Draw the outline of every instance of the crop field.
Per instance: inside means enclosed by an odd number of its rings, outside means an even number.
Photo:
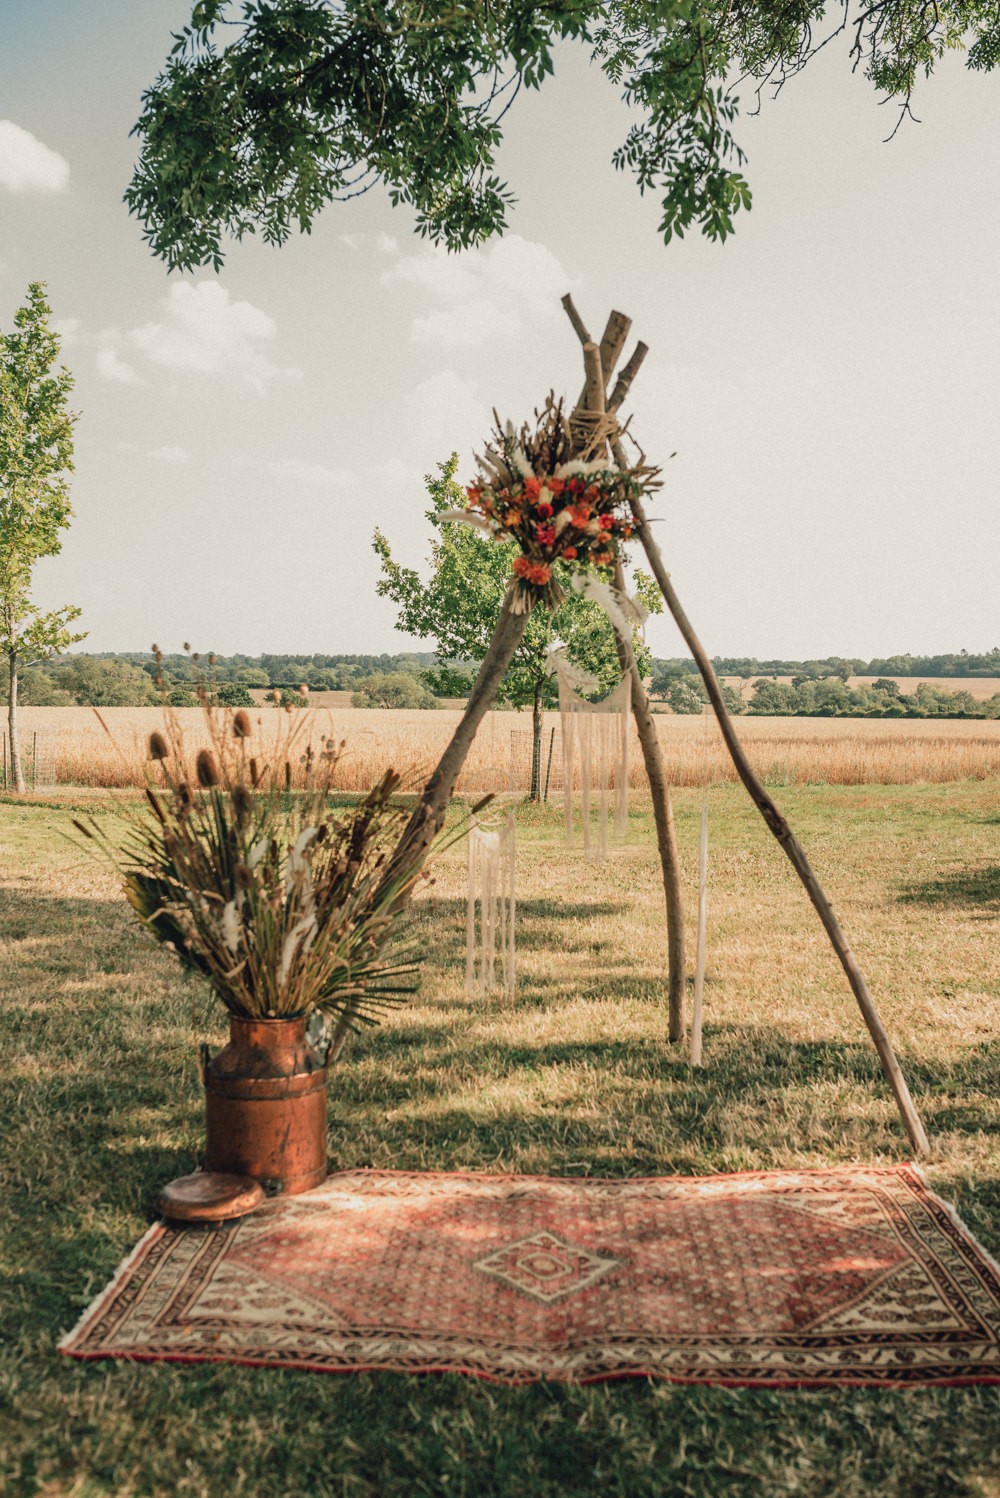
[[[791,1390],[697,1387],[637,1380],[602,1385],[498,1387],[460,1376],[327,1375],[220,1365],[70,1363],[54,1347],[154,1217],[159,1187],[195,1166],[204,1135],[197,1046],[222,1042],[225,1023],[204,992],[138,929],[110,875],[71,843],[71,818],[86,808],[112,828],[108,799],[79,792],[73,802],[0,797],[0,1181],[0,1492],[45,1498],[212,1497],[280,1493],[291,1498],[757,1498],[999,1498],[996,1388]],[[354,1044],[331,1078],[331,1166],[629,1176],[888,1163],[910,1155],[890,1095],[840,969],[790,868],[740,786],[678,789],[676,821],[692,927],[701,800],[708,796],[710,851],[705,1067],[695,1072],[666,1037],[663,914],[649,796],[632,795],[627,843],[599,862],[563,846],[559,808],[516,804],[519,986],[511,1004],[468,997],[464,990],[464,844],[444,852],[412,912],[426,958],[421,994]],[[825,883],[880,1006],[933,1144],[927,1174],[993,1254],[1000,1252],[1000,779],[906,786],[791,785],[776,796]]]
[[[759,774],[768,784],[901,785],[987,779],[1000,776],[1000,720],[911,720],[741,717],[736,728]],[[255,751],[265,760],[284,753],[278,746],[282,735],[296,733],[290,757],[296,775],[307,742],[330,738],[345,745],[337,780],[344,790],[365,789],[390,765],[415,782],[423,778],[439,757],[459,717],[458,711],[329,710],[319,707],[288,713],[271,708],[254,711]],[[20,711],[23,747],[40,746],[39,755],[52,765],[58,786],[107,788],[142,785],[149,733],[163,724],[160,708],[102,708],[105,729],[92,708],[28,708]],[[530,715],[495,711],[485,718],[459,784],[459,791],[526,791],[530,767]],[[676,786],[720,784],[736,778],[712,715],[702,717],[661,714],[656,719],[671,782]],[[559,714],[546,713],[543,737],[543,780],[551,762],[551,788],[560,789]],[[177,710],[191,755],[206,741],[205,722],[200,708]],[[647,780],[634,732],[628,773],[630,786],[644,788]]]

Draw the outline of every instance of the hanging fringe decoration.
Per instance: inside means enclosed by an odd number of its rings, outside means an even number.
[[[612,777],[614,781],[613,840],[623,842],[627,824],[627,785],[631,681],[625,676],[607,696],[595,703],[580,694],[597,686],[594,678],[576,668],[557,649],[549,652],[548,660],[558,679],[563,756],[564,810],[567,846],[574,846],[573,780],[576,757],[580,763],[582,833],[585,856],[593,856],[590,812],[595,779],[599,799],[598,848],[600,856],[607,856],[609,811]]]
[[[510,811],[501,827],[491,827],[473,820],[468,837],[468,883],[466,937],[466,987],[469,994],[485,997],[497,987],[502,988],[505,999],[512,999],[516,983],[515,942],[516,895],[515,880],[516,829],[514,815]],[[479,910],[478,931],[476,916],[477,902]]]

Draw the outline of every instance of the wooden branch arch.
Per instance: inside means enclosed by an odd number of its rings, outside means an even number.
[[[741,781],[791,863],[818,914],[848,980],[892,1091],[909,1140],[917,1154],[928,1154],[930,1146],[906,1082],[859,965],[800,843],[752,768],[725,705],[712,664],[681,605],[651,531],[641,499],[631,501],[636,531],[665,601],[697,665],[728,750]],[[456,782],[482,719],[491,705],[525,631],[528,616],[512,611],[513,591],[510,587],[462,719],[423,792],[389,864],[386,879],[393,880],[423,863],[432,840],[443,824]],[[582,345],[586,380],[574,414],[590,419],[619,409],[647,353],[647,346],[639,341],[608,396],[605,388],[631,328],[629,318],[612,311],[600,346],[593,343],[569,296],[562,303]],[[622,664],[632,672],[634,709],[640,696],[645,698],[628,642],[620,640]],[[611,455],[618,466],[627,467],[619,436],[610,434]],[[656,729],[649,715],[649,730],[639,729],[646,755],[645,731],[652,747]],[[659,841],[666,885],[670,855]],[[673,904],[668,896],[668,909],[679,915],[679,897]],[[336,1050],[346,1041],[346,1032],[335,1037]],[[657,741],[655,760],[647,759],[647,770],[660,759]],[[671,958],[682,946],[671,941]],[[642,722],[641,704],[635,721]]]

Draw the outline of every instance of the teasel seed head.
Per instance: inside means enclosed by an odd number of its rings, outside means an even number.
[[[250,762],[250,769],[251,783],[254,789],[258,788],[261,778],[261,772],[256,758],[251,757]]]
[[[252,811],[253,803],[251,793],[243,784],[237,784],[232,790],[232,802],[237,821],[243,823],[248,820]]]
[[[169,747],[163,735],[158,731],[154,731],[150,734],[148,743],[149,755],[152,760],[163,761],[169,757]]]
[[[249,717],[244,709],[239,709],[235,715],[233,720],[232,727],[233,735],[238,739],[244,739],[249,737],[251,733],[251,725]]]
[[[177,796],[179,803],[179,811],[182,816],[188,813],[191,809],[194,803],[193,794],[187,782],[180,782],[177,787]]]
[[[198,753],[196,760],[196,770],[198,782],[200,786],[207,789],[217,786],[220,780],[218,768],[214,756],[210,750],[203,748]]]

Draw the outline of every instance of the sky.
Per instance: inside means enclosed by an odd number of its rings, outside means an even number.
[[[456,450],[468,480],[495,409],[519,426],[552,389],[574,399],[582,380],[579,346],[559,304],[568,290],[595,337],[615,306],[651,350],[629,400],[633,430],[666,482],[648,505],[676,590],[710,654],[797,658],[986,650],[1000,643],[1000,193],[999,80],[966,71],[955,55],[917,93],[914,123],[884,144],[895,118],[847,63],[847,43],[831,46],[775,99],[737,125],[755,204],[723,246],[693,235],[665,247],[657,234],[658,202],[610,165],[630,118],[615,90],[574,46],[559,51],[555,79],[519,97],[507,118],[499,168],[519,196],[506,237],[455,257],[429,247],[382,190],[323,211],[312,232],[276,250],[253,238],[231,248],[221,273],[167,274],[122,203],[138,147],[128,132],[190,6],[187,0],[4,0],[0,8],[0,326],[9,330],[31,280],[46,281],[78,412],[72,524],[59,555],[38,564],[34,597],[43,608],[79,604],[90,651],[196,648],[220,652],[371,653],[433,647],[395,631],[395,605],[377,597],[376,525],[404,564],[423,568],[430,545],[424,477]],[[646,625],[654,655],[687,654],[671,621],[659,617]]]

